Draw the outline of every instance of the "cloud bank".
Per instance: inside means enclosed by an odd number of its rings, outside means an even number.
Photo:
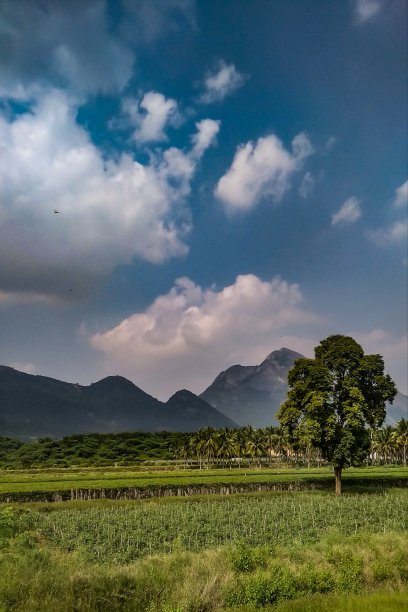
[[[204,152],[212,143],[219,128],[219,123],[208,119],[197,123],[192,148],[186,151],[173,147],[151,155],[149,163],[141,164],[124,152],[116,159],[108,158],[92,143],[88,134],[75,120],[76,105],[61,91],[50,91],[39,100],[33,109],[10,119],[0,116],[0,256],[2,263],[0,271],[0,291],[32,293],[33,297],[46,294],[67,295],[71,288],[80,293],[87,290],[93,278],[106,274],[117,264],[130,262],[134,256],[158,263],[171,257],[185,254],[188,250],[184,240],[190,228],[190,215],[184,203],[190,192],[191,179]]]
[[[125,319],[112,329],[95,334],[90,339],[91,345],[105,354],[107,372],[118,371],[130,377],[140,386],[165,399],[178,389],[185,387],[200,393],[221,370],[237,362],[258,363],[275,348],[279,348],[285,344],[296,350],[309,351],[313,346],[313,341],[293,335],[298,326],[319,323],[319,318],[305,307],[300,288],[279,278],[263,281],[255,275],[239,275],[233,284],[218,290],[214,288],[204,289],[187,278],[180,278],[168,293],[157,298],[144,312],[136,313]]]

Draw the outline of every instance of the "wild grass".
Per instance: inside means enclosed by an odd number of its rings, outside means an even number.
[[[252,610],[262,608],[281,610],[361,610],[364,604],[374,602],[377,608],[366,606],[366,610],[396,610],[385,606],[399,604],[401,611],[408,597],[408,535],[404,533],[341,535],[331,535],[315,544],[271,547],[267,545],[253,548],[242,542],[216,549],[198,552],[176,551],[168,555],[153,555],[130,564],[98,564],[86,562],[77,554],[67,553],[52,547],[32,534],[20,533],[9,539],[0,552],[0,610],[47,612],[72,611],[84,612],[112,610],[147,612],[211,612],[217,610]],[[360,599],[353,595],[370,591],[375,592]],[[359,608],[351,607],[348,602],[363,603]]]

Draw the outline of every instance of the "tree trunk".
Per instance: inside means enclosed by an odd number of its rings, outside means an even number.
[[[340,467],[336,467],[334,468],[335,478],[335,492],[336,496],[341,495],[341,482],[342,468]]]

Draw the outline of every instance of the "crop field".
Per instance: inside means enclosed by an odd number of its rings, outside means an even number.
[[[368,610],[375,612],[408,610],[408,470],[400,467],[371,467],[344,470],[344,495],[336,497],[333,492],[333,477],[330,469],[237,469],[158,471],[137,471],[133,469],[87,469],[4,471],[0,473],[0,497],[11,496],[10,502],[0,504],[0,612],[17,611],[59,612],[72,611],[198,612],[266,610],[280,611]],[[119,492],[116,499],[66,498],[71,501],[56,501],[56,491],[80,492],[86,490]],[[150,499],[129,499],[120,496],[127,490],[151,492]],[[256,490],[257,485],[267,485],[277,490]],[[233,487],[242,489],[241,494],[230,494]],[[248,493],[247,488],[253,486],[257,492]]]
[[[265,493],[252,495],[162,499],[132,502],[74,502],[38,505],[8,504],[0,507],[0,610],[85,611],[121,610],[174,612],[274,610],[308,610],[349,610],[398,611],[408,608],[408,489],[393,488],[382,492],[344,494],[341,498],[323,491]]]
[[[229,485],[269,484],[274,485],[294,483],[305,488],[320,487],[332,487],[333,472],[329,468],[309,469],[290,468],[274,469],[228,469],[206,470],[157,471],[147,472],[121,468],[116,470],[37,470],[17,471],[7,470],[0,472],[0,501],[6,494],[28,494],[22,500],[36,499],[35,493],[51,493],[78,490],[110,490],[131,488],[138,489],[173,488],[195,486],[211,487]],[[401,467],[369,467],[345,469],[343,478],[345,487],[360,485],[385,485],[408,486],[408,469]]]
[[[300,493],[258,496],[227,497],[215,500],[207,499],[168,504],[146,503],[129,504],[120,506],[96,507],[89,506],[79,511],[74,509],[33,513],[33,526],[49,541],[65,551],[80,551],[86,561],[113,563],[127,563],[146,555],[158,553],[169,553],[179,549],[197,551],[241,540],[252,546],[271,545],[291,546],[296,543],[301,545],[315,543],[322,537],[333,532],[350,535],[362,532],[377,533],[408,530],[408,492],[395,490],[388,494],[380,494],[345,496],[341,499],[321,494]]]

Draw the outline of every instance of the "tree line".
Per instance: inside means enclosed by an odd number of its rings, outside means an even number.
[[[44,438],[35,442],[25,443],[10,438],[0,437],[0,467],[5,468],[36,468],[49,467],[134,465],[143,462],[176,462],[185,467],[195,467],[204,469],[216,467],[279,467],[292,466],[317,467],[326,463],[322,458],[320,450],[305,443],[291,441],[287,431],[277,425],[256,429],[250,425],[237,429],[215,429],[208,427],[192,433],[162,432],[153,433],[139,432],[116,434],[87,434],[71,436],[58,440]],[[381,428],[369,430],[370,447],[365,465],[381,465],[398,464],[406,467],[408,455],[408,419],[403,418],[394,426],[387,425]]]

